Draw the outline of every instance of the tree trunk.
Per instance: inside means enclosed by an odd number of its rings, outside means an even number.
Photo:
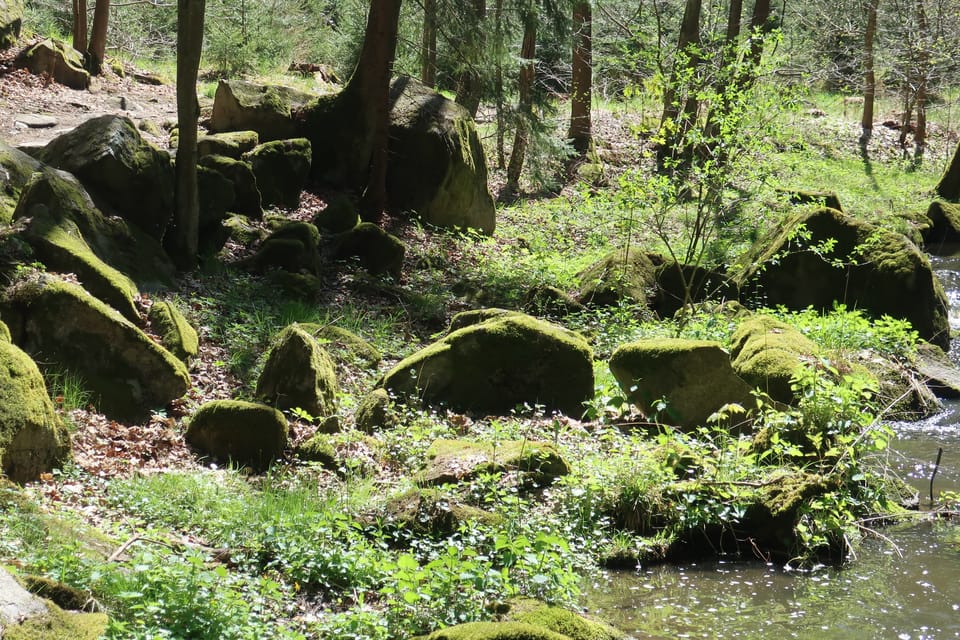
[[[504,169],[506,165],[505,154],[505,132],[506,126],[503,73],[503,43],[504,39],[503,24],[503,0],[496,0],[495,8],[496,55],[494,84],[496,116],[496,145],[497,165],[498,169]]]
[[[73,10],[72,33],[73,48],[82,54],[86,53],[88,46],[87,35],[88,31],[87,16],[87,0],[73,0]]]
[[[386,208],[386,181],[388,156],[389,102],[389,89],[398,36],[398,25],[401,0],[372,0],[363,45],[357,67],[344,92],[358,92],[360,109],[366,130],[370,133],[367,140],[369,150],[361,148],[360,153],[369,158],[366,184],[360,203],[360,213],[363,220],[378,222]]]
[[[866,153],[867,146],[872,136],[876,90],[874,44],[877,26],[877,16],[879,0],[867,0],[867,21],[864,36],[864,79],[863,108],[861,122],[861,135],[859,141],[862,153]]]
[[[486,0],[472,0],[473,17],[475,27],[469,30],[469,34],[466,45],[461,51],[465,58],[463,71],[458,76],[456,102],[465,107],[475,118],[483,95],[482,79],[479,69],[479,64],[485,44],[483,21],[486,14]]]
[[[692,124],[699,105],[694,87],[687,87],[685,91],[678,91],[680,78],[686,76],[690,70],[697,66],[698,46],[700,42],[700,21],[702,6],[702,0],[686,0],[678,41],[677,54],[672,73],[664,92],[664,105],[661,120],[661,129],[663,141],[657,151],[657,162],[659,170],[664,170],[671,161],[682,160],[688,156],[690,151],[684,141]]]
[[[437,60],[437,17],[436,0],[423,0],[424,20],[421,47],[421,82],[425,85],[432,88],[436,86]]]
[[[89,71],[93,74],[98,76],[101,72],[105,54],[110,5],[110,0],[97,0],[94,11],[93,22],[88,51],[89,56],[88,61]]]
[[[727,26],[721,59],[720,70],[717,83],[714,88],[718,102],[709,110],[704,128],[704,139],[709,146],[711,144],[711,140],[717,136],[720,130],[720,122],[728,111],[728,97],[725,84],[731,80],[732,66],[736,59],[742,23],[742,0],[731,0],[728,10]]]
[[[915,7],[917,26],[920,41],[918,45],[919,49],[917,59],[917,84],[915,104],[917,114],[914,135],[914,167],[921,166],[926,143],[926,113],[927,85],[929,73],[929,58],[927,37],[928,31],[928,23],[925,9],[924,0],[915,0]]]
[[[519,192],[519,181],[529,140],[529,129],[532,116],[532,97],[535,74],[535,62],[537,27],[537,19],[535,15],[529,15],[525,21],[524,32],[521,50],[521,58],[523,62],[520,69],[519,83],[518,118],[514,141],[507,170],[505,193],[512,196]]]
[[[197,178],[197,124],[199,116],[199,107],[196,92],[197,79],[202,50],[204,23],[205,0],[178,0],[177,61],[177,104],[179,141],[175,167],[176,183],[175,237],[172,242],[174,263],[182,270],[192,269],[197,262],[199,235],[199,202]]]
[[[590,0],[576,0],[573,9],[572,92],[571,99],[571,115],[568,136],[572,141],[573,147],[581,159],[589,150],[592,138],[591,125],[592,89],[592,13]]]

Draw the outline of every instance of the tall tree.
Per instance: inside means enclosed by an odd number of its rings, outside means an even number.
[[[101,73],[103,62],[105,58],[106,43],[110,9],[110,0],[97,0],[94,10],[93,21],[88,51],[88,65],[91,72],[95,75]]]
[[[700,62],[700,25],[702,9],[702,0],[686,0],[678,38],[677,50],[671,75],[664,92],[663,110],[661,120],[661,142],[657,153],[658,167],[662,169],[672,161],[683,161],[690,151],[683,143],[694,123],[699,106],[697,92],[690,84],[690,80]]]
[[[72,40],[74,49],[82,54],[86,53],[88,46],[87,34],[88,30],[87,19],[87,0],[73,0]]]
[[[466,36],[465,46],[460,48],[460,54],[462,67],[457,82],[456,102],[465,107],[475,117],[479,108],[483,93],[482,78],[480,71],[480,64],[481,54],[486,42],[483,24],[486,14],[486,0],[469,0],[469,23],[466,27]]]
[[[864,72],[863,107],[861,121],[861,135],[859,141],[862,152],[866,153],[867,146],[872,136],[876,87],[874,44],[876,35],[879,0],[866,0],[867,19],[864,34]]]
[[[177,104],[179,141],[175,167],[176,181],[176,206],[174,224],[174,237],[170,243],[174,260],[179,268],[187,270],[196,266],[198,251],[199,203],[197,177],[197,128],[199,109],[196,91],[198,72],[202,51],[204,24],[205,0],[178,0],[177,55]]]
[[[437,9],[436,0],[423,0],[423,10],[424,14],[421,44],[421,81],[425,86],[435,87],[437,70],[437,34],[438,30],[437,19]]]
[[[535,4],[528,8],[523,17],[524,29],[520,55],[521,61],[518,90],[518,118],[514,140],[507,171],[505,190],[506,195],[513,195],[519,192],[519,182],[529,141],[530,128],[533,114],[533,88],[535,76],[535,62],[538,18]]]
[[[584,157],[588,151],[592,140],[591,112],[592,102],[592,9],[590,0],[575,0],[572,13],[573,26],[572,77],[571,113],[568,137],[579,157]]]

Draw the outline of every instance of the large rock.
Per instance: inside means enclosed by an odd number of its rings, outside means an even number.
[[[458,440],[438,440],[431,444],[426,453],[427,463],[418,480],[422,485],[437,485],[463,482],[474,478],[481,473],[491,473],[518,471],[527,475],[536,483],[543,484],[570,473],[571,468],[552,443],[527,440],[503,441],[495,443]]]
[[[288,424],[282,413],[277,409],[264,405],[244,401],[219,400],[209,402],[198,408],[189,423],[185,437],[188,443],[201,452],[223,461],[227,460],[261,469],[280,457],[289,444]]]
[[[926,215],[929,220],[929,225],[921,231],[922,238],[925,245],[929,246],[941,243],[953,243],[960,242],[960,204],[940,200],[936,200],[929,205]]]
[[[216,91],[210,125],[211,132],[248,131],[256,131],[261,142],[291,138],[301,135],[299,128],[292,115],[314,100],[315,96],[279,85],[261,85],[239,80],[220,80]]]
[[[268,403],[281,409],[300,408],[315,417],[326,417],[336,413],[336,397],[339,388],[333,361],[317,340],[297,325],[291,325],[281,332],[269,354],[257,384],[256,395]]]
[[[28,355],[11,343],[0,341],[0,469],[6,477],[16,482],[35,481],[41,473],[48,472],[64,463],[70,452],[69,435],[55,412],[40,371]]]
[[[31,593],[18,583],[11,574],[0,567],[0,633],[5,640],[95,640],[102,637],[106,633],[108,620],[106,615],[101,613],[83,613],[63,610],[52,602],[43,599]]]
[[[401,277],[405,252],[405,247],[399,239],[372,222],[362,222],[349,230],[336,235],[331,242],[331,254],[337,260],[356,258],[361,266],[373,275],[389,274],[398,281]]]
[[[299,205],[300,194],[305,185],[310,172],[311,158],[311,142],[305,138],[276,140],[259,145],[241,157],[251,165],[261,197],[263,206],[277,205],[295,210]]]
[[[150,410],[164,406],[185,393],[191,384],[185,365],[117,312],[89,294],[78,285],[44,274],[38,274],[15,283],[6,293],[0,312],[10,328],[15,342],[38,361],[76,372],[98,400],[97,404],[106,415],[120,420],[137,420],[149,415]]]
[[[172,286],[175,270],[169,258],[156,239],[149,236],[138,227],[116,217],[106,215],[98,209],[87,192],[74,176],[48,168],[34,174],[23,191],[13,218],[44,218],[61,227],[65,233],[72,234],[75,227],[86,244],[100,260],[132,279],[142,289],[151,290]]]
[[[112,115],[105,115],[88,120],[72,130],[50,141],[38,154],[38,159],[52,166],[72,173],[89,189],[113,207],[120,216],[136,224],[154,238],[160,241],[172,218],[174,206],[174,170],[168,153],[158,149],[142,138],[136,126],[129,118]]]
[[[62,41],[47,39],[36,44],[20,53],[15,62],[16,66],[28,69],[33,75],[47,75],[57,82],[73,89],[81,90],[89,88],[90,82],[90,75],[84,68],[84,62],[81,54]]]
[[[196,331],[176,305],[168,301],[157,301],[151,307],[148,318],[154,333],[160,336],[161,345],[186,364],[199,354],[199,338]]]
[[[472,117],[466,109],[409,77],[399,77],[392,82],[390,92],[391,100],[389,158],[387,178],[388,201],[392,209],[412,211],[427,223],[443,228],[472,228],[492,235],[495,225],[495,206],[487,184],[486,160]]]
[[[757,299],[769,306],[782,305],[790,309],[800,310],[812,307],[829,311],[837,301],[879,317],[885,315],[910,321],[921,337],[946,350],[950,347],[946,297],[926,258],[913,243],[904,236],[853,218],[831,208],[793,214],[768,236],[756,244],[741,260],[744,269],[738,280],[744,300]]]
[[[813,363],[819,351],[817,345],[796,329],[770,316],[756,315],[742,322],[731,339],[731,353],[733,369],[744,381],[766,393],[773,399],[789,405],[795,399],[791,383],[794,376],[805,364]]]
[[[11,221],[22,191],[28,182],[33,173],[41,169],[41,163],[27,154],[0,141],[0,224],[6,224]]]
[[[620,346],[611,357],[610,368],[620,387],[632,402],[645,413],[660,422],[688,429],[707,425],[709,418],[726,404],[737,403],[745,407],[752,403],[751,389],[733,370],[728,353],[717,343],[709,341],[664,338],[640,341]],[[665,400],[665,408],[658,407]]]
[[[960,144],[958,144],[952,157],[951,161],[937,185],[935,191],[939,197],[951,202],[956,202],[960,201]]]
[[[234,200],[232,205],[229,209],[233,212],[257,219],[261,218],[263,214],[261,196],[253,170],[250,163],[231,158],[223,155],[211,154],[202,157],[199,161],[200,166],[213,170],[231,182],[233,186]]]
[[[315,275],[319,272],[320,265],[319,244],[319,233],[314,225],[303,222],[288,222],[268,236],[247,263],[255,269],[261,271],[277,268],[293,273],[304,272]]]
[[[396,394],[417,396],[430,403],[447,404],[454,408],[494,413],[506,413],[520,405],[541,406],[548,412],[559,411],[577,417],[583,412],[583,403],[594,396],[594,384],[591,349],[580,336],[551,324],[525,315],[496,318],[456,331],[400,362],[384,376],[382,386]]]
[[[232,131],[228,132],[212,134],[199,136],[197,144],[198,157],[202,159],[209,155],[218,155],[228,157],[232,159],[239,160],[243,153],[250,151],[260,143],[259,135],[254,131]]]
[[[20,35],[24,11],[24,5],[22,0],[0,0],[0,49],[12,46],[16,42]]]

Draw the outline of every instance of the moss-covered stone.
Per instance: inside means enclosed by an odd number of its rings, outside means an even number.
[[[570,473],[570,466],[552,443],[527,440],[505,441],[495,443],[440,439],[431,444],[426,453],[427,463],[419,478],[421,485],[437,485],[463,482],[481,473],[512,471],[521,471],[537,483],[545,483]]]
[[[19,580],[29,592],[52,602],[62,609],[76,611],[86,610],[92,601],[92,596],[88,593],[48,578],[41,576],[25,575]]]
[[[215,171],[232,184],[234,198],[231,206],[226,208],[231,211],[255,219],[261,218],[263,213],[262,209],[261,196],[251,164],[240,160],[217,154],[210,154],[202,157],[199,161],[199,165]]]
[[[763,391],[776,401],[791,405],[795,397],[790,383],[792,378],[805,363],[812,362],[819,352],[818,346],[794,328],[769,316],[756,315],[740,323],[731,340],[731,354],[734,371],[750,385]]]
[[[336,451],[330,440],[329,435],[325,433],[318,433],[300,445],[296,450],[297,455],[301,460],[318,463],[323,467],[327,469],[336,470],[339,465],[337,460]]]
[[[22,191],[28,182],[33,173],[41,168],[40,162],[23,152],[0,141],[0,175],[4,178],[0,183],[0,224],[7,224],[11,221]]]
[[[558,411],[577,417],[583,412],[583,403],[594,396],[592,353],[586,342],[574,333],[528,316],[520,315],[497,318],[456,331],[400,362],[383,377],[382,386],[398,395],[418,397],[429,403],[447,404],[458,409],[505,413],[521,405],[542,405],[546,411]]]
[[[38,158],[49,165],[70,172],[115,209],[117,214],[135,224],[158,241],[162,238],[172,218],[174,205],[174,176],[173,165],[167,152],[158,149],[142,138],[136,126],[129,118],[112,115],[104,115],[87,121],[54,139],[43,148]]]
[[[218,400],[206,403],[199,408],[190,420],[186,434],[186,441],[200,452],[222,461],[231,461],[261,470],[280,457],[289,444],[287,421],[281,412],[265,405],[242,401],[228,400]]]
[[[299,205],[300,195],[310,173],[311,151],[310,141],[304,138],[293,139],[277,140],[261,144],[242,156],[242,160],[249,163],[256,178],[256,184],[260,192],[263,207],[275,205],[295,210]]]
[[[241,245],[245,247],[250,247],[258,242],[263,240],[267,234],[259,227],[252,224],[247,216],[237,215],[230,215],[223,223],[229,234],[229,238]]]
[[[267,237],[249,261],[250,266],[261,272],[274,268],[278,268],[295,273],[302,271],[315,275],[319,272],[320,266],[319,243],[319,232],[312,224],[301,222],[288,222]]]
[[[90,84],[90,74],[84,68],[84,62],[81,54],[65,43],[58,40],[46,39],[22,51],[17,57],[15,63],[17,67],[26,68],[33,74],[40,76],[45,75],[57,82],[73,89],[82,90],[87,89]]]
[[[941,243],[953,243],[960,242],[960,203],[937,200],[930,204],[926,212],[929,222],[927,227],[923,229],[921,233],[923,241],[926,245],[935,245]]]
[[[210,124],[210,130],[216,133],[234,131],[253,131],[257,133],[261,142],[290,138],[300,135],[298,125],[291,116],[313,100],[315,96],[280,85],[260,85],[240,80],[221,80],[216,90]]]
[[[135,322],[139,320],[139,314],[134,301],[139,292],[130,278],[107,264],[96,255],[84,239],[75,223],[67,218],[55,219],[43,205],[32,208],[29,220],[21,235],[32,247],[37,258],[50,270],[67,273],[73,273],[90,293],[120,312],[128,319]]]
[[[24,7],[23,0],[0,0],[0,49],[12,46],[16,43],[19,38],[24,14]]]
[[[260,142],[259,135],[254,131],[231,131],[227,132],[204,135],[199,135],[197,143],[198,156],[202,159],[207,156],[217,155],[239,160],[242,155],[256,147]]]
[[[790,204],[797,205],[815,205],[835,209],[839,211],[843,211],[837,192],[829,191],[791,190],[784,189],[778,191],[781,195],[785,197]]]
[[[148,318],[154,333],[160,336],[161,345],[186,364],[199,353],[199,338],[196,331],[176,305],[168,301],[157,301],[152,305]]]
[[[551,606],[543,602],[530,598],[514,598],[507,602],[508,610],[504,616],[507,620],[529,624],[544,628],[574,640],[621,640],[626,637],[624,633],[601,621],[559,607]]]
[[[525,316],[519,311],[497,308],[483,308],[465,311],[455,314],[451,319],[447,332],[449,334],[461,329],[482,323],[495,318],[501,318],[511,316]]]
[[[547,285],[538,285],[529,289],[524,297],[523,307],[532,313],[559,316],[563,316],[585,310],[585,306],[564,291],[556,287]]]
[[[16,482],[35,481],[40,475],[62,465],[70,455],[70,444],[69,435],[55,412],[42,376],[34,361],[16,346],[7,341],[0,341],[0,470],[8,478]]]
[[[729,356],[718,343],[709,341],[676,339],[652,339],[620,346],[611,357],[610,368],[620,387],[632,402],[645,413],[660,422],[686,428],[706,425],[709,417],[727,403],[738,403],[746,407],[752,402],[751,389],[733,370]],[[666,400],[666,408],[659,412],[657,406],[661,400]]]
[[[8,326],[4,322],[0,321],[0,342],[4,342],[9,343],[12,341],[11,333]]]
[[[373,275],[388,274],[399,280],[402,271],[405,248],[401,241],[375,224],[368,222],[362,222],[351,229],[334,237],[332,243],[332,253],[335,259],[358,259],[362,267]]]
[[[382,354],[370,343],[354,333],[344,328],[329,324],[304,323],[299,326],[322,343],[325,349],[340,360],[351,362],[359,361],[367,368],[376,368],[382,360]]]
[[[951,202],[956,202],[960,201],[960,143],[955,150],[950,163],[938,183],[935,190],[939,197]]]
[[[68,173],[47,168],[34,174],[24,189],[14,215],[15,219],[31,217],[46,217],[59,225],[66,220],[72,222],[85,242],[100,260],[132,279],[142,291],[172,286],[175,269],[159,242],[137,227],[119,218],[106,215],[95,206],[89,194],[76,179]]]
[[[373,390],[362,399],[355,413],[355,423],[357,429],[366,433],[372,433],[392,429],[399,425],[399,418],[394,409],[393,402],[388,393],[385,389],[379,388]]]
[[[91,640],[98,640],[106,633],[108,622],[107,614],[97,613],[80,613],[64,611],[54,605],[49,605],[47,615],[30,618],[12,626],[5,627],[3,631],[4,640]]]
[[[535,625],[516,622],[473,622],[450,627],[436,631],[428,635],[418,637],[413,640],[573,640],[568,636],[556,633]]]
[[[739,259],[742,271],[737,280],[745,300],[760,299],[768,306],[782,305],[790,309],[800,310],[811,307],[829,311],[837,301],[878,317],[884,314],[909,321],[923,338],[945,349],[949,348],[949,328],[946,297],[925,256],[906,237],[853,218],[832,208],[795,213]]]
[[[447,537],[458,531],[462,525],[469,523],[496,524],[499,520],[497,515],[459,502],[434,489],[422,488],[413,488],[389,498],[383,511],[382,520],[377,524],[388,529],[397,529],[406,533],[437,538]]]
[[[78,285],[44,274],[38,274],[18,282],[7,291],[0,308],[3,318],[16,324],[18,340],[23,349],[42,362],[77,372],[86,382],[102,412],[113,418],[135,420],[183,395],[191,384],[185,365],[117,312],[92,296]]]
[[[351,230],[360,223],[357,207],[351,199],[345,196],[337,196],[329,201],[326,207],[313,217],[312,222],[322,232],[337,234]]]
[[[316,417],[325,417],[335,413],[338,388],[334,362],[314,337],[295,324],[284,329],[279,335],[268,356],[256,388],[256,395],[281,409],[299,408]]]

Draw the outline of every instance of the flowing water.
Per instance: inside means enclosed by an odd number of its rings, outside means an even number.
[[[808,573],[791,572],[755,561],[719,560],[684,565],[655,567],[636,572],[616,572],[586,589],[585,601],[591,612],[601,615],[634,638],[753,638],[758,639],[885,638],[919,640],[960,637],[960,525],[944,521],[926,520],[882,529],[882,538],[869,539],[857,552],[858,556],[842,568],[824,568]],[[888,455],[887,463],[920,492],[922,506],[929,506],[930,480],[939,448],[944,452],[935,478],[934,493],[946,490],[960,491],[960,402],[953,401],[937,416],[921,422],[895,425],[899,436]],[[960,247],[930,258],[950,300],[952,329],[960,329]],[[960,341],[953,342],[950,356],[960,363]]]

